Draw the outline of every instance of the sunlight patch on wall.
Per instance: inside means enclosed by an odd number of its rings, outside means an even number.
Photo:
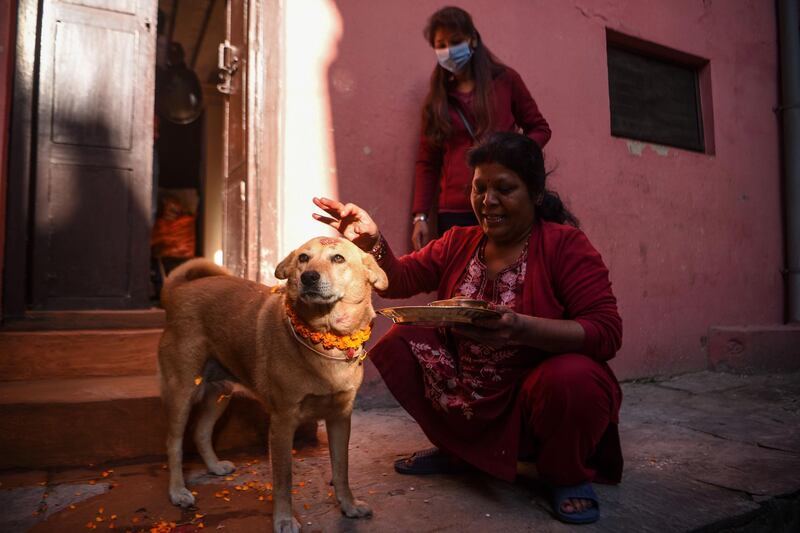
[[[343,29],[341,15],[332,0],[294,0],[285,3],[285,73],[283,135],[284,146],[280,219],[281,234],[279,256],[284,255],[313,236],[331,233],[325,227],[311,218],[314,207],[311,201],[313,196],[337,197],[338,192],[329,88],[329,67],[338,54],[338,45]]]

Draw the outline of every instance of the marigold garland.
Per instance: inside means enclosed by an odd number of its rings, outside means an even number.
[[[371,333],[371,325],[368,325],[364,328],[349,335],[340,336],[330,332],[322,332],[314,331],[299,318],[291,307],[287,301],[285,306],[286,312],[295,331],[302,337],[309,340],[314,344],[321,344],[326,349],[337,349],[348,352],[348,356],[351,358],[355,350],[361,347],[369,340]]]

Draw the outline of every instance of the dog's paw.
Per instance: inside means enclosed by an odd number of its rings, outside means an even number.
[[[285,519],[274,519],[273,530],[274,533],[300,533],[301,529],[301,524],[293,517]]]
[[[195,499],[191,492],[186,487],[182,487],[178,489],[170,490],[170,499],[173,504],[180,507],[185,508],[192,507],[195,503]]]
[[[209,473],[219,476],[230,474],[236,470],[235,464],[230,461],[220,461],[213,465],[209,465],[208,468]]]
[[[365,502],[361,500],[355,499],[349,503],[341,503],[341,510],[344,515],[350,518],[360,518],[372,516],[373,513],[371,507]]]

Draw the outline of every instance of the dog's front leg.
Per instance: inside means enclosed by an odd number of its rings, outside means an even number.
[[[291,497],[292,469],[292,447],[294,433],[297,425],[294,417],[277,417],[273,415],[270,420],[269,441],[273,480],[273,529],[274,533],[299,533],[301,525],[293,516]]]
[[[354,498],[349,485],[348,470],[348,453],[351,424],[350,413],[338,417],[326,419],[326,427],[328,436],[333,478],[333,483],[337,499],[341,507],[342,513],[351,518],[371,516],[372,511],[369,505],[365,502]]]

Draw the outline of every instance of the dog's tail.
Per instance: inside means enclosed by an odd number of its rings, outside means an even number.
[[[169,304],[171,295],[175,288],[183,284],[200,278],[212,276],[233,275],[230,271],[223,267],[218,265],[207,259],[203,258],[195,258],[184,263],[173,270],[167,277],[164,282],[160,295],[160,299],[162,307],[167,308]]]

